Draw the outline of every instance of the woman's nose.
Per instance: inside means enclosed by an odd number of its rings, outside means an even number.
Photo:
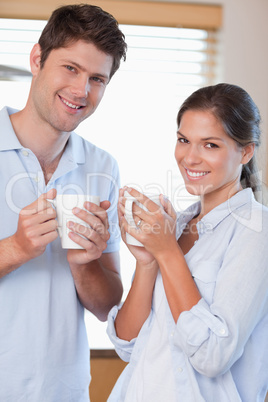
[[[190,145],[184,157],[185,162],[189,165],[193,165],[198,164],[201,162],[201,156],[200,151],[196,145]]]

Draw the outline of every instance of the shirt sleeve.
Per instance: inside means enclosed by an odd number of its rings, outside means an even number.
[[[111,310],[108,316],[108,322],[107,333],[111,341],[115,347],[115,349],[120,358],[124,361],[129,362],[135,343],[137,338],[135,338],[130,341],[123,340],[119,338],[117,336],[114,323],[119,310],[119,306],[114,306]]]
[[[151,330],[151,326],[153,321],[153,309],[144,323],[137,337],[129,341],[123,340],[117,336],[114,323],[119,310],[120,310],[121,306],[114,306],[111,310],[108,316],[108,322],[107,333],[112,343],[114,344],[116,352],[123,361],[129,362],[131,358],[136,361],[139,359],[140,355],[146,344]]]
[[[178,319],[174,336],[174,344],[184,350],[194,368],[200,373],[210,377],[214,377],[224,373],[237,361],[242,354],[246,343],[256,327],[268,313],[268,249],[267,244],[268,232],[267,215],[261,231],[255,231],[245,225],[233,236],[225,253],[223,262],[217,277],[213,299],[210,305],[203,298],[189,311],[183,312]]]

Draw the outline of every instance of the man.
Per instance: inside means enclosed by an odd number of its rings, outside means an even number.
[[[119,273],[119,234],[116,230],[116,204],[119,182],[118,166],[110,155],[79,137],[72,131],[95,111],[112,76],[119,67],[121,58],[125,59],[126,43],[115,19],[98,7],[87,5],[69,5],[55,10],[43,31],[38,43],[33,47],[30,57],[32,80],[28,100],[24,109],[18,112],[6,107],[0,113],[0,180],[1,186],[0,205],[1,209],[0,248],[0,400],[4,402],[81,402],[88,401],[89,369],[89,351],[83,316],[85,307],[101,320],[105,320],[111,307],[120,301],[122,294],[122,286]],[[100,207],[90,203],[85,204],[86,210],[75,210],[75,214],[90,225],[91,229],[69,222],[70,236],[83,250],[62,250],[58,235],[55,211],[46,199],[54,199],[57,193],[66,193],[99,195],[102,201]]]

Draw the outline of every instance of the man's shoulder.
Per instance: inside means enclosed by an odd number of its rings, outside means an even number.
[[[101,148],[89,141],[74,132],[71,135],[71,136],[73,143],[77,146],[82,146],[85,152],[86,157],[90,155],[90,158],[97,158],[104,161],[109,161],[117,164],[116,160],[108,151]]]

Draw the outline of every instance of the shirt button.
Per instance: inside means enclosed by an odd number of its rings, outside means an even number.
[[[29,156],[29,152],[28,151],[24,149],[23,151],[22,149],[22,155],[26,157]]]
[[[170,336],[173,337],[174,336],[174,332],[171,332]]]
[[[222,327],[219,331],[220,334],[223,335],[226,333],[226,330],[223,328]]]
[[[177,370],[180,374],[181,373],[183,372],[183,368],[182,367],[178,367]]]
[[[37,184],[40,180],[40,179],[37,175],[35,178],[34,176],[34,180]]]

